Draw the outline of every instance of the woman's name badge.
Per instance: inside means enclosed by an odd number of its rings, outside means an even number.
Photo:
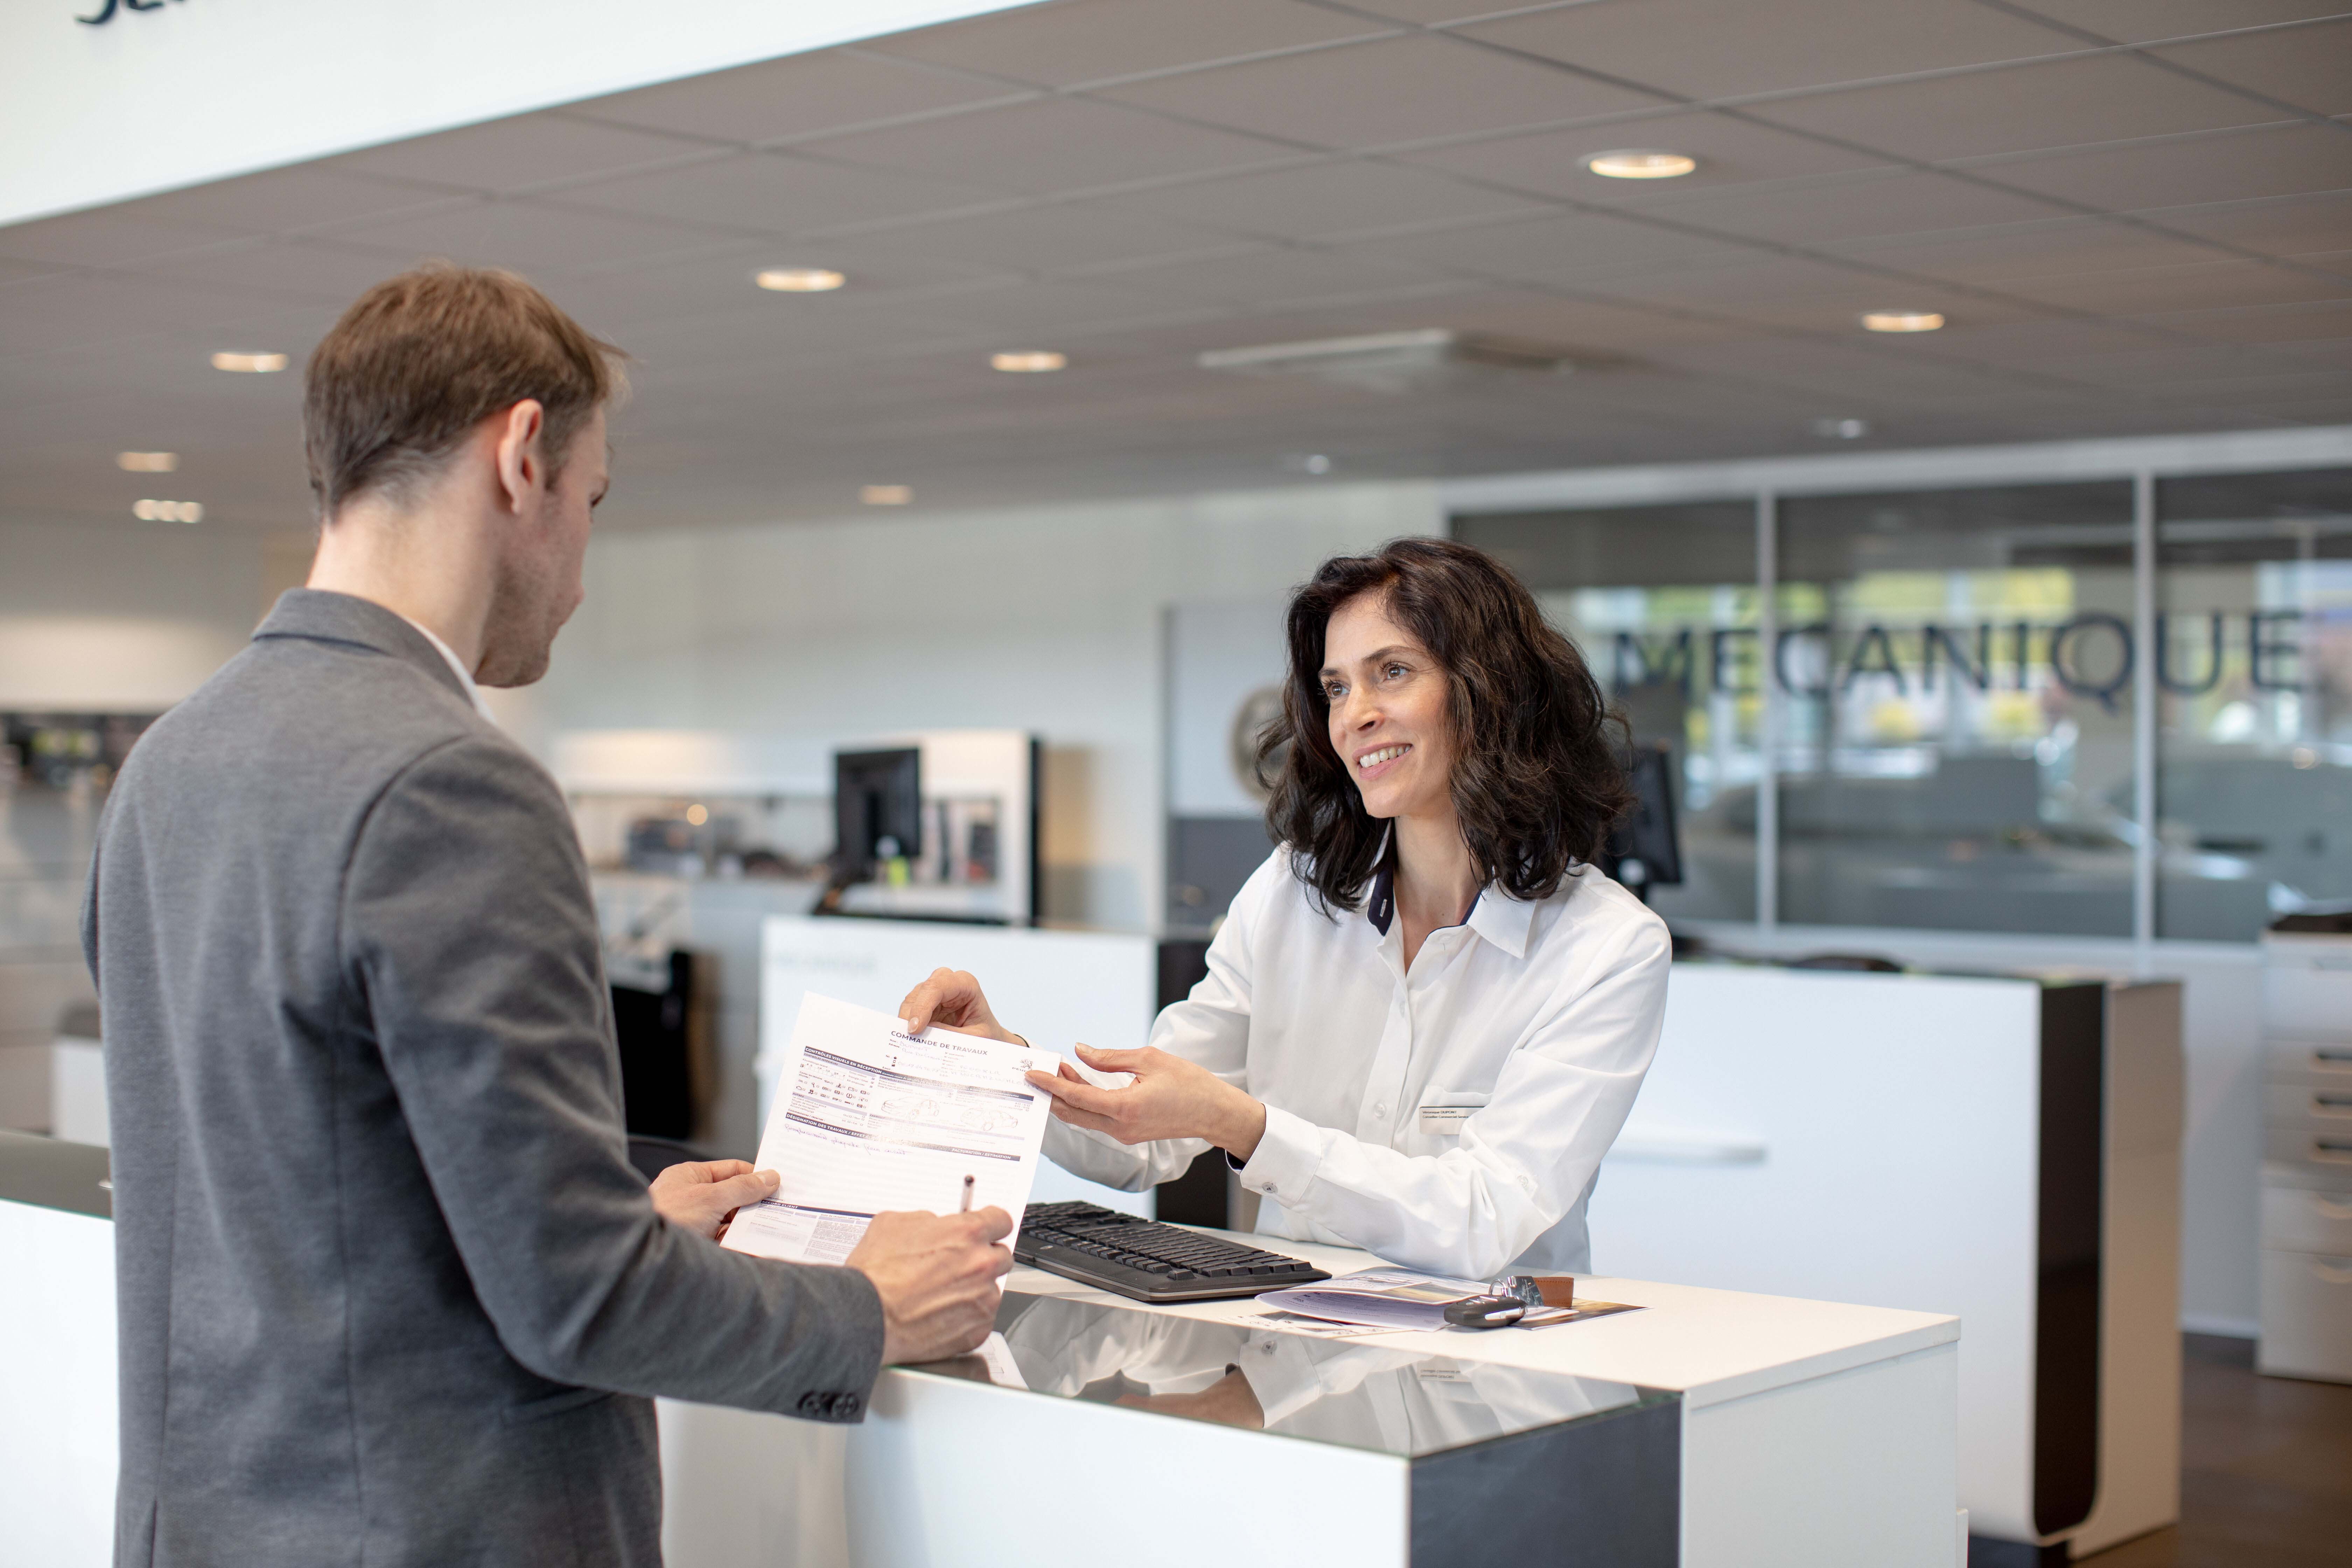
[[[1488,1103],[1490,1095],[1459,1091],[1435,1094],[1418,1108],[1418,1125],[1421,1132],[1429,1135],[1457,1135],[1469,1117]]]

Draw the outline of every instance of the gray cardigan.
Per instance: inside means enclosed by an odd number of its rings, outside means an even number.
[[[659,1220],[626,1157],[610,1007],[587,872],[559,787],[526,753],[467,704],[458,678],[423,636],[394,613],[352,596],[300,589],[284,595],[248,647],[142,737],[108,801],[84,913],[84,942],[101,998],[113,1142],[121,1414],[116,1559],[135,1564],[650,1564],[659,1562],[660,1489],[652,1394],[854,1421],[877,1373],[884,1329],[877,1293],[860,1273],[739,1256]]]

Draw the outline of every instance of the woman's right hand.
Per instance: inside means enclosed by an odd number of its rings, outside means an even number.
[[[1004,1028],[994,1016],[976,978],[969,973],[940,968],[914,988],[902,1002],[898,1013],[910,1034],[918,1034],[933,1024],[960,1032],[982,1036],[1007,1043],[1025,1045],[1026,1041]]]

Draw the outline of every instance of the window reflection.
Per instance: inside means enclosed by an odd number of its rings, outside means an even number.
[[[2132,929],[2131,494],[2127,482],[2105,482],[1788,499],[1780,504],[1781,627],[1776,673],[1786,694],[1780,758],[1780,917],[1792,922],[2125,935]]]
[[[1677,782],[1684,883],[1654,888],[1650,901],[1670,918],[1755,919],[1756,825],[1752,796],[1761,769],[1754,503],[1741,500],[1459,518],[1455,536],[1496,554],[1528,584],[1554,624],[1579,644],[1595,675],[1641,742],[1667,744]]]
[[[1791,923],[2128,936],[2133,929],[2133,870],[2139,837],[2133,760],[2136,661],[2152,656],[2158,700],[2156,934],[2174,939],[2252,941],[2276,914],[2352,903],[2352,468],[2167,479],[2158,484],[2157,623],[2150,650],[2137,646],[2132,486],[2126,479],[1780,499],[1775,637],[1762,647],[1751,499],[1456,518],[1454,534],[1508,561],[1571,637],[1643,739],[1672,742],[1681,794],[1686,883],[1653,899],[1669,916],[1753,920],[1764,689],[1779,693],[1777,918]]]
[[[2346,769],[2352,766],[2352,469],[2170,479],[2158,486],[2158,829],[2163,848],[2157,913],[2159,937],[2251,941],[2273,915],[2352,901],[2352,816]]]

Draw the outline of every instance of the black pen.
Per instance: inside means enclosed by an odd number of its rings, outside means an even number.
[[[968,1173],[963,1178],[961,1198],[959,1212],[967,1213],[971,1209],[976,1177]]]

